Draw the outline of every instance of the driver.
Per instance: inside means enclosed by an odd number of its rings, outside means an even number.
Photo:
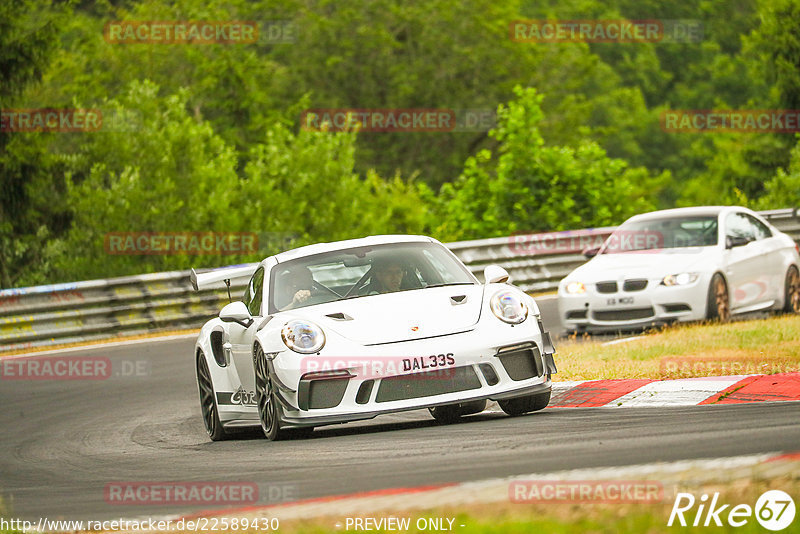
[[[283,273],[281,291],[285,301],[290,301],[284,306],[279,308],[281,311],[294,308],[308,300],[311,296],[311,291],[314,281],[311,271],[308,267],[302,266]]]
[[[401,262],[394,258],[386,258],[384,259],[376,259],[373,263],[370,283],[365,287],[362,294],[367,295],[372,295],[400,291],[401,287],[406,271]]]

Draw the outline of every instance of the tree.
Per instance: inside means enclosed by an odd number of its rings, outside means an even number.
[[[501,105],[498,110],[498,127],[490,134],[500,144],[496,156],[486,149],[467,161],[463,172],[453,185],[444,186],[440,197],[441,223],[436,230],[443,239],[466,239],[507,235],[520,231],[547,231],[616,224],[633,214],[651,209],[659,186],[669,175],[651,178],[645,168],[631,168],[622,160],[608,158],[604,150],[592,141],[582,141],[576,147],[560,146],[547,146],[539,130],[543,117],[541,106],[542,97],[534,89],[517,87],[514,91],[517,97],[506,106]]]

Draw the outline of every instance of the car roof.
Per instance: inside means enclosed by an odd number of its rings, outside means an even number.
[[[655,211],[637,215],[630,218],[629,221],[638,221],[674,217],[699,216],[717,216],[724,212],[729,211],[739,210],[751,213],[749,209],[743,207],[733,206],[698,206],[694,207],[677,208]]]
[[[280,253],[274,256],[278,263],[322,253],[362,246],[370,246],[397,243],[424,242],[438,242],[434,239],[426,236],[416,235],[377,235],[362,238],[308,245]]]

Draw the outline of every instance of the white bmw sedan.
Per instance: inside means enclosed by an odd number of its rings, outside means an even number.
[[[560,282],[558,293],[559,312],[567,332],[627,330],[679,321],[710,319],[728,320],[732,315],[763,310],[781,310],[794,313],[800,312],[799,246],[753,211],[739,207],[694,207],[658,211],[634,216],[618,227],[599,250],[584,251],[592,259],[576,269]]]
[[[260,425],[267,438],[274,441],[289,433],[306,433],[317,426],[372,418],[380,414],[427,408],[438,421],[453,422],[463,415],[481,412],[490,398],[511,416],[541,410],[549,404],[552,374],[556,372],[551,337],[544,331],[535,299],[508,283],[508,273],[499,266],[486,266],[482,285],[454,254],[436,240],[422,236],[375,236],[361,239],[312,245],[270,256],[258,264],[191,275],[195,289],[232,278],[251,276],[242,300],[230,303],[201,329],[193,355],[204,423],[211,440],[225,439],[236,426]]]

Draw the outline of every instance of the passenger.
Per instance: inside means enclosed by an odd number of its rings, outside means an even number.
[[[306,302],[311,296],[311,292],[314,282],[313,275],[308,267],[302,266],[287,272],[283,273],[281,288],[278,290],[282,293],[284,302],[288,301],[289,303],[279,308],[281,311],[294,308]]]

